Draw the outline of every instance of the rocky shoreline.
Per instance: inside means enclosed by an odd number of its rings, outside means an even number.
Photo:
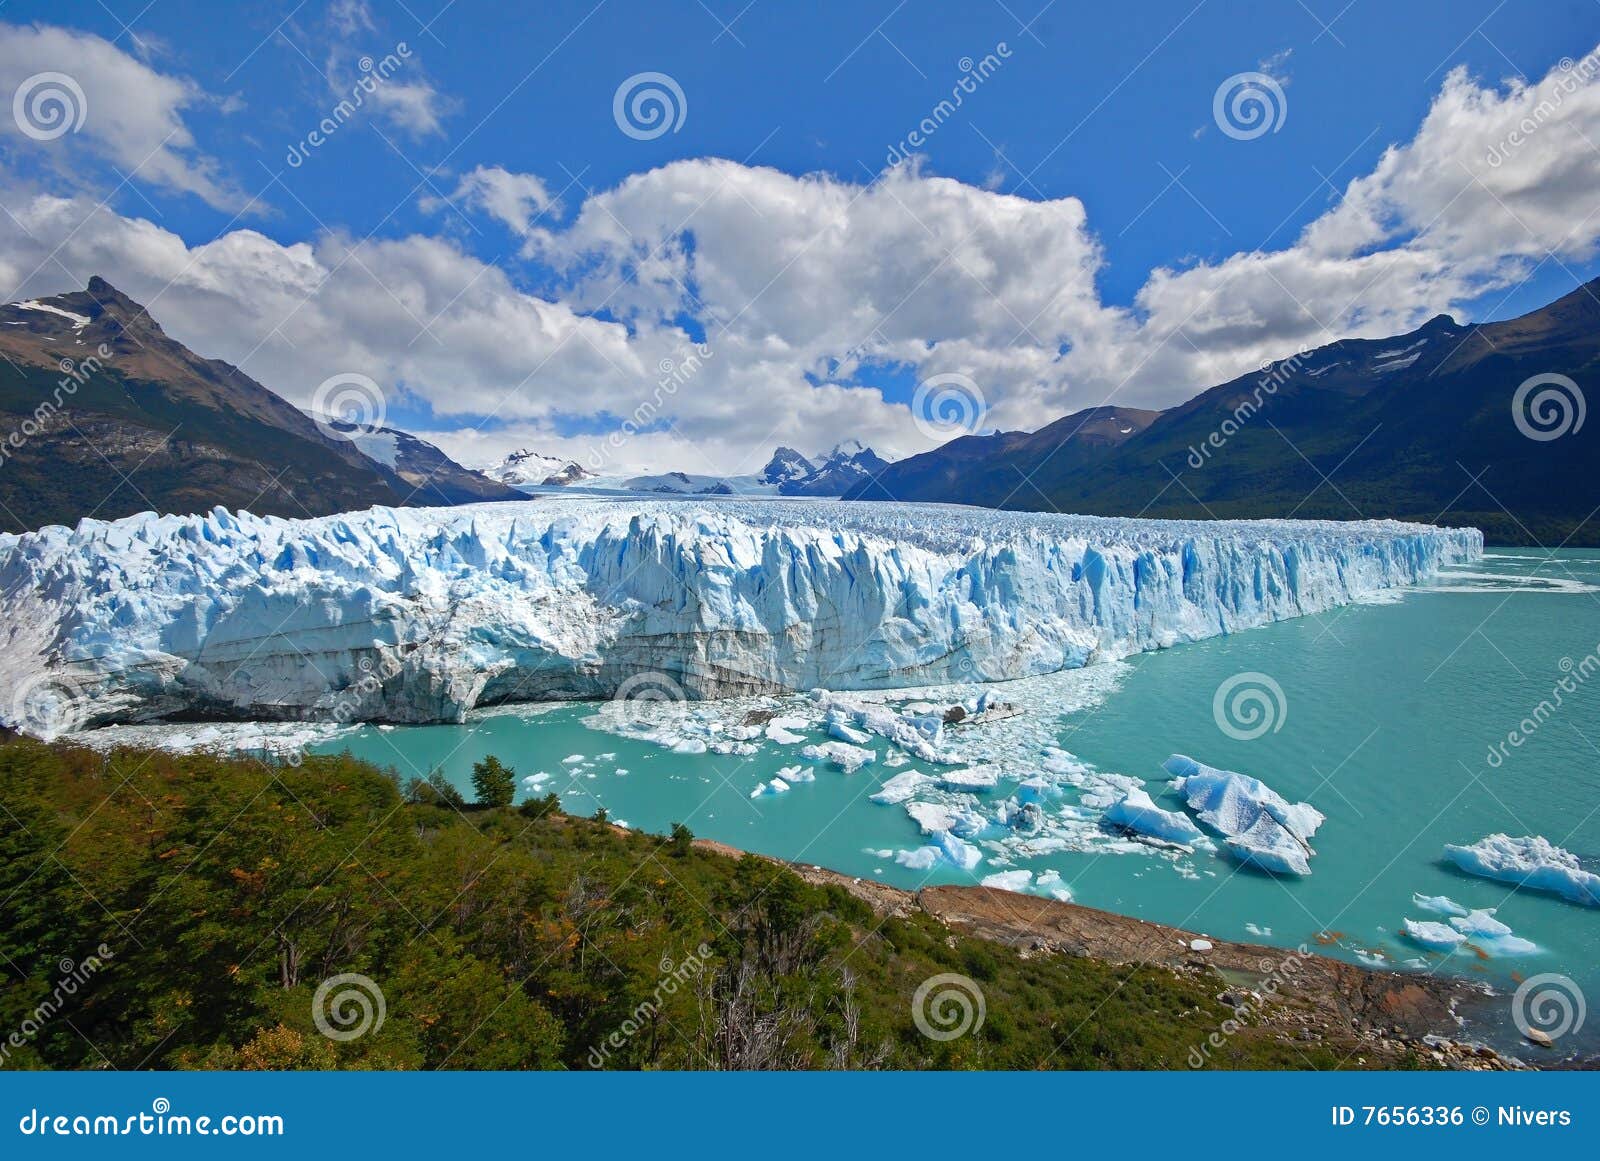
[[[1473,1071],[1524,1071],[1531,1066],[1483,1045],[1461,1041],[1457,1007],[1485,996],[1482,988],[1460,980],[1371,969],[1328,957],[1304,947],[1292,949],[1220,940],[1170,926],[1078,905],[987,887],[937,886],[908,891],[814,866],[775,860],[815,885],[841,887],[869,905],[878,915],[906,918],[920,912],[961,933],[1002,945],[1022,956],[1086,957],[1117,965],[1161,967],[1182,975],[1215,978],[1220,1002],[1235,1009],[1238,1027],[1218,1029],[1217,1035],[1231,1035],[1242,1029],[1337,1051],[1358,1067],[1429,1067]],[[717,841],[699,839],[698,847],[740,859],[747,854]],[[1207,1064],[1204,1038],[1187,1064],[1198,1069]]]

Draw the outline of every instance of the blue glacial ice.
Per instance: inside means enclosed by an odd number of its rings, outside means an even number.
[[[1192,844],[1203,837],[1202,832],[1188,817],[1180,812],[1166,811],[1157,806],[1144,789],[1132,789],[1110,807],[1105,816],[1107,824],[1163,841],[1184,845]]]
[[[1256,778],[1207,766],[1184,755],[1172,755],[1163,765],[1174,778],[1173,787],[1184,796],[1201,821],[1225,836],[1225,849],[1241,862],[1273,873],[1303,875],[1310,874],[1309,859],[1314,852],[1307,842],[1326,818],[1308,803],[1291,804]]]
[[[1467,941],[1467,936],[1450,925],[1433,921],[1420,921],[1407,918],[1403,922],[1401,933],[1413,942],[1430,950],[1439,951],[1451,951]]]
[[[999,512],[951,506],[820,502],[688,502],[553,498],[445,509],[386,508],[300,521],[217,510],[198,516],[143,515],[0,537],[0,692],[50,679],[80,692],[88,726],[187,716],[294,721],[459,721],[476,705],[612,696],[633,675],[662,673],[694,699],[824,689],[861,690],[1012,679],[1073,668],[1379,597],[1481,556],[1480,533],[1393,522],[1182,522]]]
[[[1588,906],[1600,906],[1600,876],[1584,869],[1575,855],[1539,835],[1516,838],[1497,832],[1471,845],[1445,845],[1445,856],[1464,872],[1486,878],[1513,883],[1529,889],[1554,893],[1571,902]]]

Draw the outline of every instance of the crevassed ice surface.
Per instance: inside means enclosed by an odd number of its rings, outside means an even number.
[[[955,506],[812,502],[583,501],[565,497],[444,509],[387,509],[300,521],[215,510],[206,516],[140,516],[0,537],[0,678],[11,690],[49,674],[81,693],[88,724],[155,719],[177,713],[284,719],[454,721],[477,704],[611,696],[632,676],[661,673],[694,698],[826,688],[863,689],[1004,679],[1051,672],[1315,612],[1430,578],[1441,565],[1475,560],[1483,545],[1479,532],[1392,522],[1138,520],[1001,512]]]

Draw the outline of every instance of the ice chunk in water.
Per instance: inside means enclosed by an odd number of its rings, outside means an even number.
[[[830,763],[848,774],[856,773],[863,765],[873,762],[875,757],[874,751],[842,742],[834,741],[825,743],[808,745],[801,750],[801,756],[809,760]]]
[[[1555,893],[1571,902],[1589,906],[1600,906],[1600,876],[1583,869],[1575,855],[1551,843],[1541,836],[1513,837],[1497,832],[1471,845],[1445,845],[1445,856],[1467,873],[1516,884],[1531,889]]]
[[[1442,951],[1450,951],[1466,941],[1467,936],[1446,924],[1430,921],[1420,921],[1406,918],[1402,926],[1402,934],[1414,942],[1431,950]]]
[[[1140,834],[1174,843],[1188,844],[1202,837],[1202,831],[1184,814],[1160,809],[1145,790],[1130,790],[1106,812],[1105,819],[1109,825],[1125,828]]]
[[[1513,932],[1510,926],[1494,918],[1495,909],[1474,909],[1466,915],[1453,917],[1449,921],[1451,926],[1469,937],[1495,938],[1509,935]]]
[[[1011,870],[991,874],[981,879],[980,885],[1015,892],[1024,892],[1033,880],[1032,872],[1025,870]]]
[[[1183,755],[1172,755],[1163,767],[1175,776],[1174,787],[1183,794],[1202,821],[1226,836],[1226,849],[1240,861],[1272,873],[1308,875],[1312,850],[1306,841],[1324,821],[1324,816],[1308,803],[1291,804],[1259,780],[1248,776],[1207,766]]]
[[[1415,892],[1412,901],[1413,905],[1423,910],[1436,914],[1455,917],[1459,917],[1468,915],[1468,909],[1446,896],[1425,896]]]

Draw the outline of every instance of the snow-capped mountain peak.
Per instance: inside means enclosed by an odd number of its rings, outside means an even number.
[[[483,474],[502,483],[514,486],[544,485],[549,486],[564,486],[592,478],[594,474],[575,461],[551,456],[529,449],[521,449],[508,455],[502,460],[483,468]]]
[[[787,446],[779,446],[757,478],[761,483],[778,486],[803,479],[813,474],[816,470],[815,464],[801,453]]]

